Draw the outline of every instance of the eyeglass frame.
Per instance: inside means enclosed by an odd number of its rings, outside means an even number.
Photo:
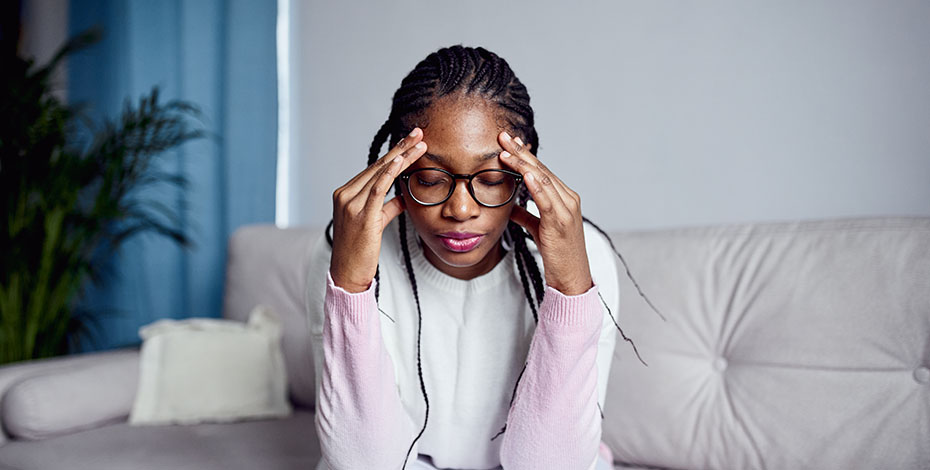
[[[515,171],[504,169],[487,169],[471,174],[455,174],[444,169],[431,167],[432,168],[421,168],[406,172],[401,174],[398,178],[404,182],[407,192],[415,202],[423,206],[436,206],[444,203],[451,197],[455,190],[457,180],[462,179],[468,180],[466,186],[470,195],[474,201],[483,207],[490,208],[495,208],[504,206],[510,203],[517,194],[519,186],[523,181],[523,176]],[[489,205],[479,201],[475,194],[472,182],[475,176],[490,172],[501,172],[514,177],[515,181],[514,189],[511,195],[505,202],[495,205]],[[426,170],[434,170],[444,173],[452,178],[452,182],[448,194],[441,201],[433,203],[425,203],[416,198],[410,189],[409,182],[410,176],[418,172]]]

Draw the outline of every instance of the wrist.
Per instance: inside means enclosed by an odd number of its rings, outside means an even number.
[[[360,293],[369,289],[372,281],[370,279],[367,283],[353,282],[344,278],[337,272],[331,270],[330,273],[334,286],[338,287],[349,293]]]
[[[550,287],[557,290],[564,295],[569,296],[581,295],[590,290],[594,285],[592,278],[589,276],[570,280],[567,282],[546,282]]]

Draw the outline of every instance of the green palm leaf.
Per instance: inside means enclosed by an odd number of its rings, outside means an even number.
[[[83,310],[78,304],[88,282],[100,285],[107,279],[97,254],[103,246],[110,252],[134,235],[151,231],[189,248],[191,241],[181,227],[186,215],[158,200],[137,198],[141,188],[186,190],[189,182],[184,175],[164,171],[162,163],[179,145],[204,136],[203,131],[193,127],[201,115],[194,105],[179,100],[161,103],[157,87],[134,103],[127,100],[117,120],[95,123],[83,113],[81,106],[66,106],[50,93],[49,79],[57,64],[69,54],[99,40],[100,31],[88,31],[67,42],[49,63],[38,67],[31,60],[19,58],[4,61],[0,87],[0,196],[8,214],[0,220],[0,244],[5,251],[0,264],[0,363],[65,354],[85,340],[97,345],[102,317],[113,312]]]

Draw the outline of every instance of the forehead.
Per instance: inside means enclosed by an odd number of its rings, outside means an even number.
[[[425,164],[439,163],[451,167],[469,167],[487,160],[488,153],[496,153],[502,150],[497,140],[498,133],[505,129],[506,124],[497,105],[480,98],[447,96],[436,100],[425,112],[426,124],[423,128],[425,141],[428,147],[428,156],[439,157],[426,160]]]

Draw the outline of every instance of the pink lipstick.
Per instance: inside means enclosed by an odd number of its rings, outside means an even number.
[[[472,250],[479,245],[484,236],[480,234],[464,232],[448,232],[437,235],[445,247],[451,251],[458,252],[467,252]]]

